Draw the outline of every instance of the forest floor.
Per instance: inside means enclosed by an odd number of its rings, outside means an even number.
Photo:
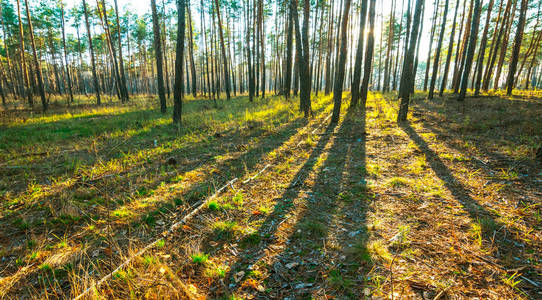
[[[296,110],[297,104],[274,96],[250,104],[245,96],[218,102],[218,108],[209,100],[186,101],[183,128],[170,126],[170,115],[161,115],[154,107],[154,99],[135,98],[129,105],[77,106],[44,115],[21,112],[0,114],[0,228],[10,229],[0,231],[0,297],[67,298],[76,296],[154,240],[158,242],[90,292],[88,297],[125,298],[174,298],[285,299],[404,298],[425,299],[468,298],[542,298],[542,164],[534,154],[542,142],[542,100],[534,97],[482,96],[459,103],[450,96],[430,101],[415,99],[408,123],[396,125],[397,102],[392,94],[370,94],[366,112],[345,110],[338,125],[328,122],[332,104],[330,96],[314,98],[314,119],[304,120]],[[165,235],[170,227],[201,204],[203,208],[179,228]],[[214,198],[215,190],[226,187]]]

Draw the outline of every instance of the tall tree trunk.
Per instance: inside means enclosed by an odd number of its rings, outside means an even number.
[[[478,56],[477,67],[477,71],[475,75],[476,79],[474,88],[475,90],[474,94],[475,96],[479,95],[481,85],[483,69],[483,65],[487,43],[487,37],[489,29],[491,18],[491,12],[494,4],[494,0],[490,0],[487,12],[486,22],[481,41]]]
[[[459,96],[457,101],[464,101],[467,91],[468,81],[474,58],[475,51],[479,25],[481,5],[480,0],[475,0],[473,16],[471,27],[470,36],[465,64],[464,71],[462,75],[461,82],[461,88]]]
[[[160,28],[157,11],[156,4],[156,0],[151,0],[151,4],[153,25],[154,44],[156,63],[157,72],[158,88],[158,96],[159,94],[161,113],[164,114],[167,112],[167,108],[165,92],[164,88],[163,67],[163,62],[161,45]],[[182,57],[180,62],[182,65]],[[182,8],[184,9],[184,5]]]
[[[364,111],[365,109],[368,93],[369,82],[371,77],[373,56],[374,50],[374,38],[375,18],[376,0],[370,0],[369,17],[368,39],[365,57],[364,66],[364,75],[360,90],[360,103]]]
[[[293,20],[293,16],[292,7],[293,6],[289,5],[288,14],[288,24],[286,42],[286,47],[285,68],[283,72],[284,74],[284,82],[283,89],[286,99],[289,99],[290,95],[292,74],[292,64],[293,42],[293,26],[294,28]]]
[[[516,75],[516,71],[520,52],[523,35],[524,28],[526,20],[526,15],[528,7],[528,0],[522,0],[520,10],[519,20],[515,37],[514,46],[511,58],[507,81],[507,95],[511,97],[514,86],[514,80]]]
[[[183,63],[184,51],[185,29],[185,0],[177,0],[178,17],[176,50],[175,69],[174,93],[173,114],[172,119],[174,123],[181,125],[182,107],[182,97],[183,93],[182,89],[183,83]]]
[[[329,20],[329,27],[327,36],[328,44],[326,61],[325,82],[325,95],[329,94],[331,90],[331,72],[332,48],[333,44],[332,42],[333,38],[334,24],[334,9],[333,11],[334,0],[331,0],[330,7],[331,12],[331,16]]]
[[[197,95],[197,81],[195,80],[196,76],[196,69],[194,61],[194,54],[193,39],[193,35],[192,20],[191,15],[190,0],[187,4],[188,18],[188,27],[189,39],[188,43],[189,49],[189,54],[191,69],[191,74],[193,79],[192,82],[192,94],[195,99]]]
[[[454,15],[451,33],[450,36],[448,48],[446,61],[440,88],[439,92],[439,96],[442,97],[443,94],[446,87],[447,79],[449,72],[454,43],[455,29],[457,22],[457,16],[459,5],[461,1],[457,0]]]
[[[425,73],[423,89],[425,92],[427,89],[427,87],[429,72],[431,64],[431,59],[432,47],[434,39],[434,35],[436,30],[436,22],[438,18],[439,5],[440,1],[441,0],[436,0],[436,3],[434,7],[434,12],[430,34],[430,37],[428,54]]]
[[[352,107],[356,107],[359,101],[359,93],[361,77],[361,73],[363,54],[364,46],[365,26],[367,15],[368,0],[362,0],[361,4],[360,17],[360,26],[358,38],[358,44],[356,53],[354,71],[353,76],[353,80],[351,88],[352,99],[350,104]]]
[[[17,8],[19,28],[20,50],[21,70],[22,72],[24,85],[26,86],[26,94],[28,101],[29,106],[33,108],[33,99],[31,85],[28,70],[26,65],[25,54],[24,37],[23,28],[20,10],[20,0],[17,0]]]
[[[119,69],[117,61],[116,51],[113,45],[112,40],[112,34],[111,36],[107,12],[107,8],[104,0],[101,1],[102,8],[100,10],[100,5],[99,0],[96,0],[98,10],[98,14],[102,23],[102,26],[105,32],[105,37],[110,54],[110,59],[111,61],[113,74],[116,82],[116,88],[115,92],[116,92],[119,99],[123,102],[127,101],[126,100],[122,93],[120,84],[121,80]]]
[[[304,0],[303,12],[304,16],[303,26],[300,30],[297,8],[297,0],[291,0],[291,2],[296,32],[296,45],[299,58],[299,63],[300,93],[300,108],[303,112],[306,119],[312,115],[311,106],[311,99],[310,101],[311,86],[309,64],[309,49],[308,34],[310,11],[310,0]],[[310,79],[308,80],[301,80],[303,79]]]
[[[511,4],[511,0],[507,0],[506,8],[504,12],[504,16],[502,16],[502,11],[504,0],[501,0],[499,7],[499,11],[496,23],[492,40],[488,62],[485,69],[483,78],[482,87],[482,91],[487,91],[489,87],[490,81],[493,74],[491,74],[495,61],[503,31],[502,28],[504,28]]]
[[[493,89],[496,90],[499,88],[499,85],[504,62],[507,53],[509,52],[508,49],[509,40],[511,29],[515,15],[517,4],[520,0],[512,1],[514,5],[507,21],[503,34],[503,38],[499,60],[497,64],[497,67],[495,71],[495,78],[493,84]]]
[[[450,0],[443,0],[445,1],[445,5],[442,20],[441,29],[439,34],[439,38],[435,55],[433,66],[433,71],[430,84],[428,96],[428,99],[433,99],[434,92],[437,76],[438,70],[441,51],[443,41],[444,37],[444,33],[446,28],[446,20],[448,11],[449,1]]]
[[[126,78],[125,74],[123,57],[121,33],[121,29],[118,12],[119,11],[118,7],[117,0],[114,0],[115,10],[116,20],[118,28],[117,29],[117,33],[119,53],[119,61],[120,67],[119,65],[120,73],[120,87],[123,98],[125,101],[129,101],[129,95],[126,82]]]
[[[38,88],[41,99],[43,111],[46,111],[48,106],[47,100],[45,94],[40,62],[37,55],[35,42],[32,23],[31,18],[28,2],[28,0],[25,0],[27,20],[28,22],[30,38],[32,51],[33,55],[34,65],[38,82]]]
[[[60,2],[61,16],[62,38],[63,47],[65,64],[66,68],[66,75],[68,83],[67,85],[68,87],[69,99],[69,103],[72,103],[73,101],[72,80],[71,80],[69,64],[67,50],[66,46],[65,31],[64,7],[64,4],[61,0]]]
[[[342,98],[343,84],[345,75],[344,75],[346,63],[347,55],[347,30],[351,0],[345,0],[343,16],[341,28],[340,42],[341,40],[340,48],[340,52],[338,64],[336,71],[334,87],[334,93],[333,97],[334,103],[333,112],[331,122],[337,123],[339,121]]]
[[[465,64],[467,46],[468,48],[469,35],[471,31],[472,21],[472,16],[474,5],[474,0],[471,0],[471,5],[470,3],[469,11],[465,28],[463,39],[461,43],[461,50],[458,56],[459,57],[458,62],[458,68],[454,70],[454,80],[453,84],[454,94],[458,94],[461,82],[461,76],[462,76]]]
[[[418,32],[420,25],[422,7],[424,0],[417,0],[416,3],[412,26],[411,38],[409,44],[409,48],[404,58],[401,78],[399,90],[400,105],[397,119],[398,123],[406,121],[408,112],[411,89],[411,87],[414,83],[413,71],[414,55],[418,37]]]
[[[89,20],[88,15],[86,0],[83,0],[83,6],[86,26],[88,39],[89,43],[89,47],[92,69],[92,70],[94,85],[96,96],[97,105],[101,105],[100,88],[100,87],[96,70],[96,66],[95,59],[94,50]]]
[[[229,70],[227,60],[225,47],[223,33],[222,22],[221,18],[219,0],[215,0],[216,11],[218,22],[218,27],[222,57],[223,63],[224,75],[225,87],[227,99],[230,99],[230,92],[231,88],[229,74]]]
[[[260,86],[262,94],[262,98],[265,98],[266,83],[265,82],[266,78],[265,63],[265,33],[263,23],[264,16],[263,13],[263,4],[264,0],[259,0],[259,9],[258,7],[259,13],[259,20],[258,25],[260,33],[260,37],[261,59],[261,82]]]
[[[390,58],[394,38],[395,12],[395,1],[397,0],[393,0],[392,3],[391,7],[392,11],[391,16],[389,23],[388,30],[388,37],[387,44],[386,57],[384,69],[384,75],[383,92],[385,92],[389,91],[390,77],[390,66],[391,56]]]

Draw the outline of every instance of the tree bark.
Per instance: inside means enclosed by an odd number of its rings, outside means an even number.
[[[161,112],[164,115],[167,111],[167,106],[165,92],[164,88],[163,67],[163,62],[161,45],[160,28],[157,11],[156,4],[156,0],[151,0],[152,17],[153,25],[154,44],[157,74],[158,93],[159,97]]]
[[[351,89],[352,98],[350,103],[351,107],[356,107],[359,101],[360,92],[361,72],[363,55],[364,45],[365,25],[367,17],[368,0],[362,0],[360,14],[360,26],[358,40],[358,44],[356,53],[354,71],[353,76],[353,80],[352,84]]]
[[[417,43],[419,27],[420,27],[421,13],[422,7],[424,0],[416,0],[415,11],[412,26],[412,30],[409,49],[404,58],[401,79],[400,83],[399,92],[400,105],[397,120],[398,123],[406,121],[407,117],[410,97],[411,87],[414,83],[414,79],[412,75],[413,69],[414,54]]]
[[[331,122],[337,123],[339,121],[342,98],[343,85],[347,54],[347,30],[351,0],[345,0],[343,16],[341,28],[341,40],[339,60],[338,65],[336,71],[334,87],[334,94],[333,98],[334,102],[333,112]]]
[[[528,7],[528,0],[522,0],[520,10],[519,20],[515,37],[514,46],[511,58],[507,81],[507,95],[511,97],[514,86],[516,72],[523,35],[524,28],[526,20],[526,14]]]
[[[487,43],[487,37],[489,29],[491,18],[491,12],[494,4],[494,0],[490,0],[487,12],[486,22],[481,41],[478,56],[476,77],[475,88],[474,94],[475,96],[479,95],[481,85],[483,69],[483,65]]]
[[[230,91],[231,89],[228,66],[225,47],[224,40],[220,10],[219,0],[215,0],[216,11],[217,15],[218,23],[218,27],[220,42],[221,51],[222,55],[223,63],[224,75],[225,87],[227,99],[230,99]]]
[[[439,61],[444,37],[444,33],[446,28],[446,21],[448,10],[449,0],[445,0],[445,4],[442,21],[437,47],[433,64],[433,71],[430,84],[428,96],[429,100],[433,99],[435,86],[438,73]]]
[[[24,85],[26,86],[26,94],[28,101],[29,106],[33,108],[33,99],[31,86],[30,79],[28,71],[26,64],[25,56],[25,52],[23,28],[20,10],[20,0],[17,0],[17,8],[19,28],[20,57],[21,63],[21,68]],[[24,89],[23,87],[23,92],[25,92]]]
[[[454,40],[456,23],[457,19],[457,16],[460,0],[457,0],[456,5],[450,37],[448,48],[446,61],[440,88],[439,92],[439,96],[442,97],[443,94],[446,87],[447,79],[449,72],[449,71],[451,60],[453,49]]]
[[[461,82],[461,89],[459,94],[458,101],[464,101],[467,91],[468,81],[474,58],[475,51],[479,25],[481,5],[480,0],[475,0],[472,22],[471,27],[470,36],[465,64],[464,71],[462,75]]]
[[[42,104],[43,111],[46,111],[48,107],[47,99],[46,99],[43,81],[41,69],[41,65],[37,55],[34,35],[30,12],[28,2],[28,0],[25,0],[27,20],[28,22],[30,37],[34,63],[35,70],[38,83],[38,88]]]
[[[369,29],[368,38],[364,64],[364,75],[360,90],[360,103],[364,111],[365,109],[368,93],[369,83],[371,76],[372,68],[372,64],[374,49],[374,38],[375,18],[376,0],[370,0],[369,16]]]
[[[66,71],[66,75],[68,83],[67,82],[69,97],[69,102],[67,103],[72,103],[73,101],[72,80],[71,80],[69,64],[67,50],[66,46],[65,31],[64,7],[64,5],[62,1],[60,1],[61,16],[62,38],[63,48],[64,52],[64,56]]]
[[[180,126],[182,119],[182,111],[183,79],[183,63],[184,51],[185,29],[185,0],[177,0],[178,17],[176,50],[175,69],[174,93],[173,114],[172,118],[174,123]]]

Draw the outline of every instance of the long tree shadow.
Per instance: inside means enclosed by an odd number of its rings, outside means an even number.
[[[501,267],[504,271],[523,270],[522,273],[532,281],[537,282],[542,282],[542,276],[534,262],[540,261],[540,253],[536,252],[542,245],[535,245],[536,242],[520,239],[514,231],[510,230],[511,234],[507,234],[509,227],[498,219],[496,213],[486,209],[479,203],[471,197],[471,193],[454,175],[443,162],[438,154],[433,151],[428,144],[410,125],[405,123],[400,125],[402,129],[425,155],[427,161],[432,169],[445,186],[450,192],[454,199],[460,203],[468,214],[473,222],[480,222],[482,239],[489,244],[493,244],[498,250],[491,259],[496,260],[493,263]],[[522,285],[530,288],[535,286],[535,289],[530,289],[535,296],[542,287],[526,283],[523,280]]]
[[[162,230],[162,226],[155,226],[158,215],[173,210],[177,210],[184,211],[188,209],[196,202],[204,198],[212,191],[213,183],[219,186],[224,182],[234,177],[241,177],[247,170],[251,170],[257,164],[261,162],[261,158],[266,154],[279,147],[292,136],[296,134],[301,127],[307,123],[304,119],[299,118],[286,125],[281,126],[279,130],[271,131],[260,129],[255,129],[256,135],[260,137],[251,147],[230,158],[218,161],[212,159],[204,159],[191,166],[190,170],[215,162],[211,171],[188,188],[174,194],[174,196],[167,195],[161,200],[162,205],[151,211],[140,216],[139,221],[129,225],[134,228],[134,233],[127,236],[120,233],[120,229],[113,232],[113,240],[118,241],[121,239],[136,239],[143,242]],[[105,268],[113,262],[112,268],[115,260],[102,260],[102,254],[97,259],[98,264]],[[172,197],[176,197],[181,200],[178,208],[172,207]],[[66,234],[66,228],[61,228],[48,233]],[[135,230],[140,224],[153,226],[145,226],[145,230],[137,231]],[[163,178],[155,181],[154,187],[159,186]],[[116,208],[121,203],[113,203],[111,209]],[[99,239],[97,244],[103,244],[104,240]],[[227,139],[229,136],[224,136],[219,139]],[[194,151],[188,151],[188,154],[194,154]],[[126,252],[123,248],[121,252]],[[148,188],[152,189],[153,185]],[[190,148],[183,150],[190,150]]]
[[[536,128],[542,124],[542,118],[536,118],[536,111],[542,111],[542,106],[522,103],[514,104],[516,116],[510,119],[507,112],[502,108],[488,108],[486,104],[477,109],[471,108],[462,121],[456,115],[450,114],[450,109],[444,112],[433,103],[428,103],[421,108],[426,112],[420,120],[420,124],[427,130],[437,135],[439,141],[460,152],[478,152],[486,161],[473,157],[468,161],[491,178],[498,179],[499,175],[494,173],[500,170],[508,170],[517,173],[517,178],[511,178],[513,182],[521,185],[530,184],[529,188],[535,189],[541,192],[542,186],[535,183],[538,169],[538,163],[534,161],[534,153],[520,154],[508,153],[504,150],[509,148],[516,149],[535,148],[536,142]],[[441,114],[446,113],[446,122],[431,114],[437,112]],[[481,120],[479,114],[489,114],[491,110],[493,115]],[[508,127],[514,127],[510,131]]]
[[[276,252],[268,247],[286,244],[272,259],[272,263],[266,260],[267,268],[265,282],[273,292],[258,294],[263,297],[279,298],[294,295],[305,297],[312,295],[323,296],[322,291],[331,287],[337,295],[352,296],[360,293],[364,274],[371,262],[366,249],[367,232],[365,222],[367,191],[364,178],[365,160],[365,114],[358,120],[351,111],[338,129],[334,123],[329,125],[305,163],[293,178],[286,190],[277,202],[273,213],[267,217],[257,234],[266,238],[262,245],[246,250],[231,267],[231,275],[256,263],[264,251]],[[310,192],[304,191],[307,179],[314,184]],[[280,237],[278,230],[283,222],[288,228]],[[311,174],[316,171],[320,172],[313,178]],[[324,163],[316,163],[326,156]],[[327,280],[322,277],[329,275],[331,279]],[[230,279],[229,284],[235,285]],[[328,145],[333,138],[332,144]]]

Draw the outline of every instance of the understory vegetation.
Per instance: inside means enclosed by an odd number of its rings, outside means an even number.
[[[136,298],[235,298],[334,297],[338,298],[379,297],[396,294],[402,297],[517,298],[536,298],[540,296],[542,172],[535,153],[541,143],[542,103],[533,95],[516,96],[488,95],[470,99],[468,105],[444,97],[427,102],[422,94],[414,94],[409,123],[396,124],[398,102],[393,94],[369,93],[366,112],[356,109],[345,111],[339,123],[330,123],[332,96],[313,97],[314,118],[307,120],[284,97],[271,97],[251,103],[244,96],[214,104],[210,100],[187,99],[182,127],[175,126],[145,97],[136,98],[128,105],[109,104],[99,108],[83,104],[45,114],[2,114],[0,182],[1,212],[0,231],[0,293],[1,297],[73,298],[131,257],[131,262],[113,273],[109,279],[89,292],[88,297]],[[202,210],[171,232],[169,228],[201,204]],[[217,190],[235,178],[239,179],[214,194]],[[138,252],[153,241],[152,248]]]

